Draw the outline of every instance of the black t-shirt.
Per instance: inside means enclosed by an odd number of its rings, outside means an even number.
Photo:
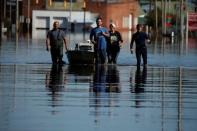
[[[118,45],[119,47],[119,42],[123,42],[121,35],[118,31],[112,32],[113,31],[109,31],[110,37],[109,36],[109,41],[111,45]]]
[[[148,35],[144,32],[137,32],[133,34],[131,44],[131,49],[133,45],[134,40],[135,41],[136,47],[137,48],[138,48],[146,46],[146,39],[148,39]]]

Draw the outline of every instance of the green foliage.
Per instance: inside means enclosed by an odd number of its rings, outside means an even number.
[[[146,24],[153,27],[154,30],[156,27],[156,18],[155,13],[156,15],[155,10],[155,9],[151,11],[146,15],[145,20],[146,18]],[[158,23],[158,27],[161,27],[162,25],[162,12],[160,8],[157,8],[157,15]],[[176,23],[176,15],[174,14],[169,13],[165,14],[168,16],[168,15],[172,16],[170,23],[173,25],[177,24]]]
[[[156,24],[155,10],[156,9],[152,10],[147,14],[145,18],[146,20],[146,24],[153,27],[155,30]],[[162,14],[161,9],[157,8],[157,12],[158,16],[157,15],[158,19],[157,17],[158,21],[158,27],[161,27],[162,21]]]

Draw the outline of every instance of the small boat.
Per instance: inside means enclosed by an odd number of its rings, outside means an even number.
[[[75,49],[71,50],[73,49],[68,50],[67,53],[67,57],[70,65],[71,64],[93,64],[94,62],[94,48],[93,43],[92,45],[89,39],[87,42],[82,42],[78,43],[75,45]]]

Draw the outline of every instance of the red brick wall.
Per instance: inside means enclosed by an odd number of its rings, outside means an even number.
[[[126,30],[128,30],[128,28],[123,28],[123,17],[127,17],[131,14],[133,14],[133,17],[137,17],[138,6],[138,2],[136,1],[131,2],[131,0],[125,0],[124,2],[115,4],[108,4],[96,2],[87,2],[87,10],[91,11],[91,12],[100,14],[102,16],[104,25],[106,27],[110,26],[109,25],[111,20],[117,25],[117,29]],[[136,25],[131,25],[134,26]]]
[[[30,2],[30,19],[32,16],[32,10],[35,9],[39,9],[37,10],[41,9],[45,9],[46,1],[44,0],[38,0],[39,2],[40,3],[36,4],[36,0],[29,0]],[[22,15],[24,15],[26,18],[28,15],[28,0],[23,0]]]

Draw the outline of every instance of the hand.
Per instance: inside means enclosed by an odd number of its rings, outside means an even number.
[[[65,54],[67,54],[67,51],[69,50],[65,50]]]
[[[134,52],[132,48],[131,47],[130,51],[132,55],[133,53]]]
[[[151,42],[150,39],[147,39],[147,43],[150,43]]]

